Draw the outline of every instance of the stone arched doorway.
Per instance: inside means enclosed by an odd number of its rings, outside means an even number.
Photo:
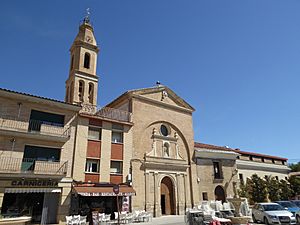
[[[222,201],[222,203],[225,202],[225,197],[226,199],[225,194],[225,192],[222,186],[221,187],[220,185],[216,187],[215,190],[215,199],[219,201]]]
[[[174,187],[172,181],[169,177],[164,177],[161,182],[161,189],[160,187],[161,195],[160,201],[161,209],[161,214],[164,215],[175,215],[175,210]]]

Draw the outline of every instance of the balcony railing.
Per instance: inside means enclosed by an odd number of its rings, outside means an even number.
[[[47,123],[43,121],[33,120],[21,120],[21,119],[10,116],[4,115],[0,115],[0,129],[7,129],[7,130],[32,133],[36,133],[46,135],[64,137],[68,137],[70,133],[70,127],[68,126],[59,126],[59,124]]]
[[[97,107],[93,105],[83,104],[82,107],[81,113],[84,114],[92,115],[97,116],[104,118],[125,122],[131,122],[131,114],[130,112],[112,108],[105,107],[97,109]]]
[[[46,175],[54,175],[65,176],[67,172],[67,162],[53,161],[46,161],[33,159],[4,157],[0,157],[0,173],[6,173],[15,174],[20,173],[25,174]]]

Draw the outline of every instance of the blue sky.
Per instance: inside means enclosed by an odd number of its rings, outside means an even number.
[[[127,90],[153,86],[157,80],[169,87],[193,106],[196,110],[194,117],[195,140],[206,143],[286,157],[292,162],[299,161],[300,137],[300,103],[299,99],[300,69],[300,1],[254,0],[185,1],[181,0],[163,0],[63,1],[12,1],[0,1],[1,50],[0,59],[1,72],[0,81],[1,87],[57,99],[63,100],[69,65],[69,49],[77,33],[80,21],[84,17],[86,8],[91,8],[91,19],[100,49],[97,72],[100,77],[98,100],[98,104],[103,106]]]

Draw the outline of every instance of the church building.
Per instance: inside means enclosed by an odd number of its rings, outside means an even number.
[[[193,116],[194,108],[167,86],[158,83],[152,87],[130,90],[122,94],[102,108],[97,107],[98,86],[99,78],[97,74],[97,58],[100,50],[95,37],[93,28],[87,15],[80,26],[78,33],[70,48],[70,63],[69,72],[65,85],[65,102],[8,90],[0,89],[0,203],[2,216],[30,216],[33,222],[46,224],[51,223],[65,224],[65,215],[87,215],[90,221],[92,212],[110,214],[113,220],[118,207],[123,211],[145,210],[156,217],[167,215],[184,215],[187,209],[196,206],[203,201],[214,200],[226,201],[226,198],[234,195],[236,184],[251,175],[249,171],[256,171],[262,176],[272,172],[280,178],[288,175],[287,159],[251,153],[229,148],[194,142]]]

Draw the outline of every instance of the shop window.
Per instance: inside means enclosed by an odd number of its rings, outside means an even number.
[[[202,192],[202,195],[203,201],[208,201],[208,193],[206,192]]]
[[[122,174],[122,168],[123,164],[122,161],[111,161],[110,172],[112,174]]]
[[[90,54],[89,53],[85,53],[84,60],[84,68],[85,68],[89,69],[90,67]]]
[[[218,162],[213,162],[214,174],[214,178],[217,179],[222,179],[221,170],[220,163]]]
[[[91,140],[101,140],[101,133],[102,129],[97,127],[89,127],[88,130],[88,139]]]
[[[99,171],[99,160],[97,160],[87,159],[86,161],[86,165],[85,172],[89,172],[98,173]]]

